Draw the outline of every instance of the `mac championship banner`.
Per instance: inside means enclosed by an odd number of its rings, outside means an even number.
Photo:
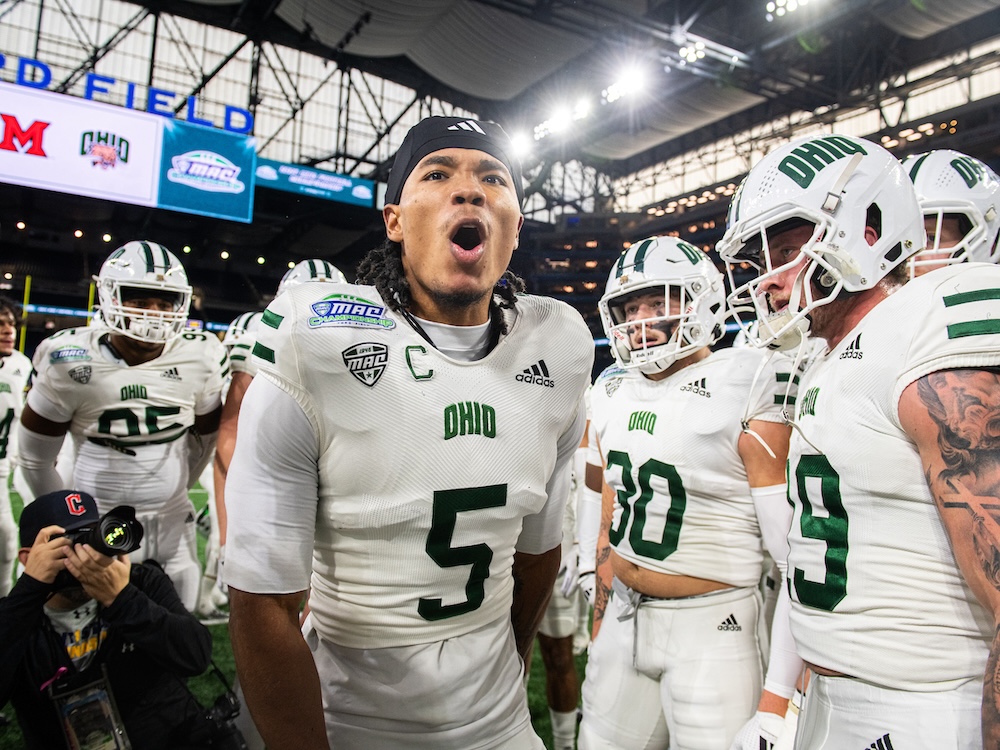
[[[162,156],[159,168],[159,207],[248,223],[252,221],[255,168],[256,164],[255,139],[227,131],[168,119],[164,124]]]

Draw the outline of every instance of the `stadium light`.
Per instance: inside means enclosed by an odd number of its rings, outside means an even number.
[[[765,17],[768,22],[772,22],[777,18],[790,14],[809,4],[810,0],[769,0],[765,5]]]

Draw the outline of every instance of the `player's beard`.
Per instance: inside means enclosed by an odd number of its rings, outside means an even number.
[[[492,289],[482,292],[477,291],[453,292],[444,292],[439,290],[427,289],[428,293],[440,309],[452,311],[460,311],[465,310],[479,302],[492,292]]]

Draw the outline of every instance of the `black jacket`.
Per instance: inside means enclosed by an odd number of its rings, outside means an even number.
[[[108,625],[107,635],[92,662],[83,672],[78,672],[42,609],[52,587],[23,574],[5,599],[0,599],[0,708],[10,699],[15,709],[27,748],[43,750],[65,747],[54,705],[47,692],[39,689],[63,667],[67,670],[57,681],[58,686],[80,687],[101,677],[101,664],[105,665],[114,697],[134,750],[167,750],[185,745],[171,732],[201,710],[186,689],[185,679],[205,672],[211,659],[211,635],[207,629],[183,607],[169,578],[154,564],[132,565],[130,582],[109,608],[98,607],[98,617]]]

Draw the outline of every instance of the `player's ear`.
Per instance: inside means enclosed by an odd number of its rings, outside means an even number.
[[[393,242],[401,243],[403,234],[399,206],[395,204],[386,204],[383,209],[383,218],[386,229],[386,234],[388,239]]]

